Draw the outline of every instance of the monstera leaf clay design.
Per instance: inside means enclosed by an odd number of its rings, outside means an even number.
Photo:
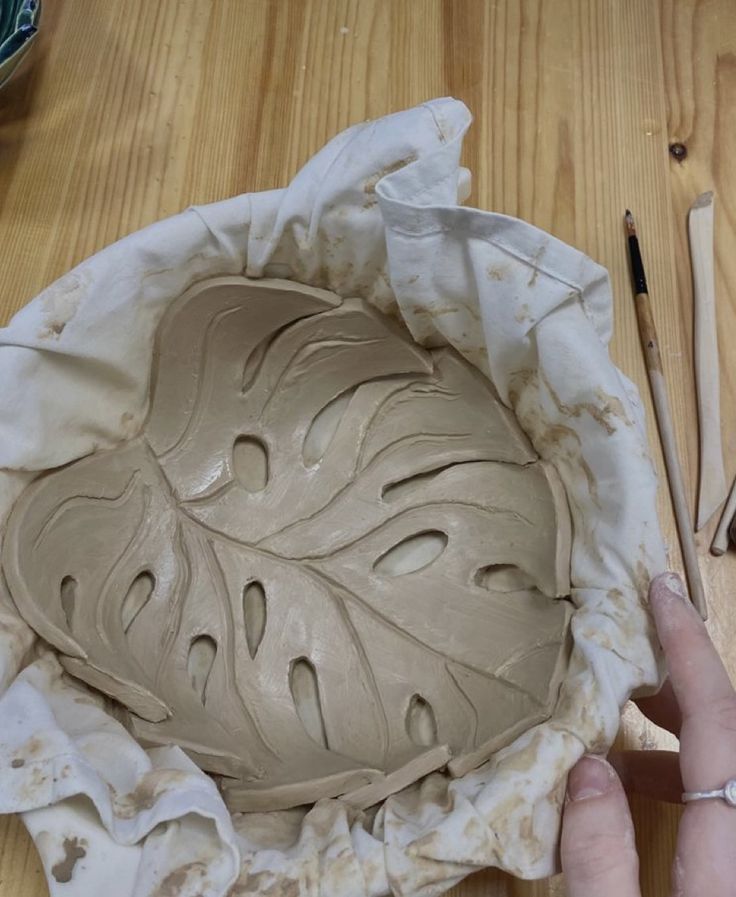
[[[538,459],[512,414],[502,405],[488,380],[451,349],[421,349],[398,323],[361,302],[288,282],[228,277],[201,282],[173,303],[157,331],[148,419],[138,437],[42,475],[20,497],[9,520],[1,563],[20,613],[59,653],[67,671],[118,700],[127,710],[126,723],[143,744],[177,743],[205,769],[216,774],[232,810],[278,809],[337,795],[365,807],[433,770],[446,766],[456,775],[475,767],[531,725],[551,715],[569,652],[569,572],[570,526],[564,492],[552,468]]]

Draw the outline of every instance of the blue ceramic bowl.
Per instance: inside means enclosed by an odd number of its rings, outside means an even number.
[[[0,87],[6,82],[16,69],[30,48],[37,33],[40,14],[41,0],[0,0]]]

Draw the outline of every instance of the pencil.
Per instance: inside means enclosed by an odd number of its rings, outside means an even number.
[[[639,332],[646,365],[677,528],[691,600],[703,619],[707,619],[707,608],[695,544],[693,525],[688,506],[681,466],[678,457],[672,416],[668,399],[661,358],[650,298],[634,220],[631,212],[627,208],[625,217]]]

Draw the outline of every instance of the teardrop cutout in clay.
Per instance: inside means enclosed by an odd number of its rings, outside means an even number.
[[[307,658],[301,657],[292,664],[290,674],[290,688],[298,716],[310,737],[325,748],[329,748],[319,692],[317,675],[313,664]]]
[[[418,694],[414,694],[411,699],[407,713],[406,725],[409,736],[414,743],[420,746],[430,746],[437,743],[437,722],[431,705]]]
[[[402,540],[378,559],[374,566],[376,572],[389,576],[396,577],[408,574],[425,568],[439,557],[446,548],[448,541],[447,535],[439,531],[428,531],[414,535]]]
[[[263,442],[253,436],[239,436],[236,440],[233,447],[233,471],[236,478],[249,493],[256,493],[261,491],[266,487],[268,480],[268,454]]]
[[[187,669],[192,687],[199,697],[202,704],[205,703],[207,685],[217,652],[217,646],[213,638],[207,635],[200,635],[193,640],[190,646],[187,665]]]
[[[508,564],[487,565],[476,572],[475,581],[478,585],[490,591],[510,592],[534,588],[536,584],[533,578],[518,566]]]
[[[76,598],[78,583],[71,575],[64,576],[60,584],[60,600],[62,608],[68,626],[71,630],[73,617],[75,609]]]
[[[155,581],[150,571],[142,571],[132,582],[122,603],[121,610],[121,619],[123,631],[127,633],[130,627],[138,615],[151,598],[155,587]]]
[[[243,616],[246,636],[246,640],[251,658],[255,658],[256,654],[264,635],[267,615],[265,590],[260,582],[255,581],[248,584],[243,590]]]
[[[314,465],[322,459],[334,438],[340,423],[357,388],[356,386],[338,396],[324,407],[315,417],[307,433],[302,453],[305,466],[309,467]]]

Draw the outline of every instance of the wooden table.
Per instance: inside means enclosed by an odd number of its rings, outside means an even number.
[[[736,170],[729,155],[736,150],[736,4],[731,0],[268,0],[124,0],[44,0],[42,34],[30,65],[0,95],[0,322],[80,260],[130,231],[194,204],[286,184],[305,161],[340,129],[447,93],[463,99],[476,115],[463,158],[475,175],[471,204],[522,217],[582,249],[610,269],[616,301],[615,361],[640,386],[652,419],[627,273],[621,213],[631,206],[640,225],[682,456],[694,503],[697,454],[691,342],[691,290],[685,211],[699,191],[716,189],[717,281],[722,358],[723,439],[728,476],[736,473],[736,365],[726,366],[736,332]],[[665,897],[679,811],[671,807],[635,799],[644,897]],[[736,672],[735,554],[716,560],[707,555],[713,524],[698,539],[711,613],[710,628],[732,671]],[[0,823],[0,896],[29,897],[47,892],[38,858],[19,820],[2,816]],[[562,897],[564,881],[523,883],[494,871],[475,875],[453,891],[457,897]],[[628,746],[647,748],[667,741],[631,707],[625,712],[622,739]],[[675,567],[679,564],[668,494],[661,489],[661,512]],[[687,147],[687,159],[678,162],[667,150],[677,140]]]

